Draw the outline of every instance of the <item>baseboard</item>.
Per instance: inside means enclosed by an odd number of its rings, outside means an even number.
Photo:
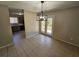
[[[70,44],[74,46],[79,47],[79,46],[73,43],[65,41],[66,40],[60,40],[58,41],[62,41],[66,43]],[[58,40],[57,38],[56,40]]]
[[[9,43],[11,44],[8,44],[4,46],[0,47],[0,49],[1,49],[12,46],[13,44],[14,43]]]

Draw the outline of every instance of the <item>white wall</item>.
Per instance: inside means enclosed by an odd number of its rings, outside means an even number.
[[[63,10],[52,12],[54,11],[47,12],[48,15],[55,15],[54,24],[54,37],[53,35],[54,39],[56,39],[61,40],[72,44],[78,46],[79,46],[79,7],[74,7],[76,8],[63,9]]]
[[[9,20],[9,14],[8,7],[0,5],[0,47],[3,46],[7,45],[8,44],[12,43],[12,34],[10,25]]]
[[[38,21],[36,21],[36,13],[26,11],[25,9],[24,11],[24,16],[25,28],[26,36],[29,37],[30,37],[38,33]]]

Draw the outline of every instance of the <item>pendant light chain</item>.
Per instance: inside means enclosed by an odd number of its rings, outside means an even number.
[[[43,17],[43,5],[44,1],[41,1],[41,14]]]

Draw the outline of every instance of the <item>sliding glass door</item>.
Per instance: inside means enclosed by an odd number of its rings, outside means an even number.
[[[52,23],[53,19],[51,17],[46,20],[48,21],[43,21],[39,22],[41,23],[40,29],[41,27],[41,33],[47,35],[52,36],[52,31],[53,23],[52,25],[53,21]]]

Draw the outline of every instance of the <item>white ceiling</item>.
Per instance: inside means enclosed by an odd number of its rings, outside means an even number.
[[[10,8],[14,8],[23,9],[29,11],[36,12],[40,12],[41,10],[41,2],[39,1],[0,1],[0,4],[6,5]],[[58,9],[67,8],[75,6],[79,6],[79,2],[77,1],[72,1],[74,2],[70,1],[45,1],[44,6],[44,10],[49,11],[50,10],[54,10]]]

